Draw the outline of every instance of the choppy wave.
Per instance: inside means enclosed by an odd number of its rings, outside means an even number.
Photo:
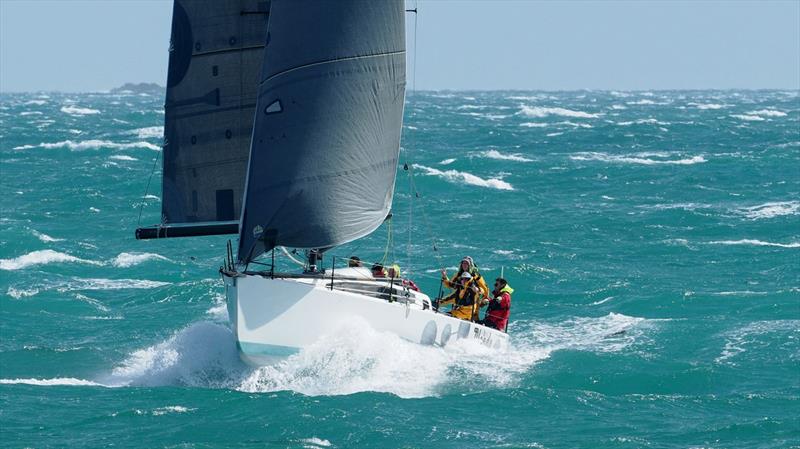
[[[489,150],[481,153],[482,156],[488,158],[500,160],[507,160],[521,162],[533,162],[533,160],[525,157],[519,154],[503,154],[496,150]]]
[[[18,150],[29,149],[38,147],[47,149],[66,148],[73,150],[104,149],[120,149],[143,148],[158,151],[162,150],[160,146],[144,141],[127,143],[119,143],[106,140],[99,140],[93,139],[79,142],[68,140],[52,143],[41,143],[37,145],[25,145],[12,148]]]
[[[697,103],[691,102],[687,104],[701,110],[717,110],[733,106],[729,104],[706,103]]]
[[[616,155],[600,152],[580,152],[569,156],[570,159],[581,161],[598,161],[614,163],[622,163],[648,165],[690,165],[707,162],[703,156],[693,156],[689,158],[675,159],[652,159],[647,156],[657,156],[659,153],[639,153],[627,155]]]
[[[6,293],[9,296],[15,299],[20,299],[22,298],[34,296],[39,293],[39,290],[35,288],[23,289],[18,289],[13,287],[9,287]]]
[[[761,219],[767,219],[781,216],[794,215],[800,214],[800,201],[789,201],[785,202],[769,202],[754,206],[737,208],[737,212],[750,219],[756,220]]]
[[[105,386],[103,385],[89,380],[74,378],[55,378],[47,379],[25,378],[18,378],[14,379],[0,379],[0,384],[11,385],[16,385],[21,384],[39,386]]]
[[[787,116],[787,113],[780,111],[772,109],[763,109],[761,110],[751,111],[746,114],[758,116],[775,117],[783,117]]]
[[[709,244],[722,245],[738,245],[761,246],[773,247],[788,248],[800,248],[800,242],[784,243],[778,243],[763,241],[755,239],[742,239],[738,240],[730,240],[714,241],[710,241]]]
[[[440,165],[448,165],[456,161],[456,159],[454,158],[447,158],[449,159],[445,159],[439,162]]]
[[[762,121],[766,120],[763,117],[756,115],[732,114],[730,117],[746,121]]]
[[[414,164],[414,168],[419,169],[424,171],[426,175],[440,177],[450,182],[459,183],[503,190],[514,190],[513,186],[509,183],[498,178],[484,179],[467,172],[463,172],[455,170],[448,170],[444,171],[420,165]]]
[[[589,113],[582,111],[571,110],[559,107],[541,107],[522,105],[519,113],[528,117],[537,118],[541,118],[553,115],[578,118],[597,118],[602,114],[596,113]]]
[[[170,283],[166,282],[137,279],[115,279],[93,278],[75,278],[57,287],[57,290],[63,292],[67,291],[86,290],[110,290],[133,289],[150,289],[170,285]]]
[[[46,234],[40,232],[32,228],[31,233],[41,241],[44,243],[47,243],[63,241],[65,239],[55,238],[50,236]]]
[[[71,115],[75,116],[90,115],[99,114],[102,112],[96,109],[84,108],[70,105],[61,107],[61,112]]]
[[[130,156],[124,155],[113,155],[108,158],[110,159],[124,161],[136,161],[139,159]]]
[[[33,266],[50,264],[55,263],[79,263],[91,265],[102,265],[102,263],[94,261],[83,259],[67,254],[48,249],[35,251],[12,259],[0,259],[0,269],[9,271],[27,268]]]
[[[756,321],[739,328],[726,333],[726,342],[720,354],[715,360],[716,363],[736,364],[733,359],[748,351],[746,349],[755,349],[763,350],[771,344],[764,340],[763,337],[768,335],[785,334],[788,340],[797,338],[800,327],[800,320],[773,320],[771,321]],[[796,353],[790,356],[799,357]],[[774,346],[780,346],[773,343]]]
[[[148,127],[140,128],[129,131],[129,134],[135,134],[138,138],[142,139],[155,138],[162,138],[164,134],[164,126],[152,126]]]
[[[147,261],[152,260],[171,261],[167,258],[158,254],[150,253],[128,253],[122,252],[110,262],[117,267],[125,268],[140,264]]]

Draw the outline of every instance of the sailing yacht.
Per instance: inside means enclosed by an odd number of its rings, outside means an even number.
[[[328,266],[321,261],[325,251],[371,234],[390,214],[399,156],[406,81],[405,12],[403,0],[271,0],[231,0],[223,1],[175,0],[165,110],[165,138],[163,150],[162,219],[158,226],[137,229],[137,239],[239,233],[235,257],[231,246],[222,273],[230,322],[243,360],[254,365],[268,364],[301,350],[355,319],[362,319],[379,331],[389,332],[419,344],[443,346],[457,339],[473,339],[491,347],[505,346],[509,337],[503,332],[437,312],[428,296],[413,289],[401,277],[375,279],[367,268],[338,266],[335,257]],[[276,272],[275,253],[291,256],[284,248],[303,248],[308,256],[301,273]]]

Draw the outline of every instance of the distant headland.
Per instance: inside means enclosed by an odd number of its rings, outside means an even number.
[[[122,94],[127,93],[138,94],[163,95],[165,92],[165,87],[161,86],[156,83],[126,83],[121,86],[110,90],[110,93],[117,94]]]

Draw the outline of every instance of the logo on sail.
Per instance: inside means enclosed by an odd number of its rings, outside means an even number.
[[[261,235],[263,234],[264,230],[260,225],[256,225],[253,229],[253,237],[256,239]]]

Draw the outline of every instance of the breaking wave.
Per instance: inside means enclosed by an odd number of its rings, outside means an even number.
[[[171,261],[171,260],[158,254],[150,253],[127,253],[123,252],[111,261],[112,265],[123,268],[134,266],[150,260],[154,260]]]
[[[108,158],[110,159],[124,161],[136,161],[139,159],[130,156],[124,155],[113,155]]]
[[[690,165],[708,162],[703,156],[694,156],[689,158],[677,159],[652,159],[648,157],[659,156],[661,153],[638,153],[630,155],[615,155],[599,152],[580,152],[569,156],[570,159],[580,161],[600,161],[614,163],[622,163],[648,165]]]
[[[9,385],[16,385],[21,384],[39,386],[104,386],[104,385],[91,381],[82,379],[72,378],[57,378],[47,379],[25,378],[21,379],[18,378],[14,379],[0,379],[0,384]]]
[[[692,106],[698,109],[703,110],[717,110],[733,106],[732,105],[726,104],[707,103],[706,104],[690,102],[687,106]]]
[[[462,172],[455,170],[448,170],[444,171],[420,165],[414,164],[414,168],[419,169],[424,171],[426,175],[440,177],[448,181],[456,183],[463,183],[483,187],[492,188],[500,190],[514,190],[513,186],[507,182],[497,178],[484,179],[467,172]]]
[[[99,114],[102,112],[95,109],[87,108],[83,108],[75,106],[63,106],[60,110],[64,113],[75,116],[90,115]]]
[[[791,201],[787,202],[771,202],[749,207],[742,207],[736,210],[737,212],[752,220],[767,219],[781,216],[794,215],[800,214],[800,201]]]
[[[766,120],[762,117],[757,115],[755,115],[732,114],[730,117],[735,118],[746,121],[762,121]]]
[[[135,129],[128,132],[130,134],[135,134],[138,138],[142,139],[155,138],[162,138],[164,134],[164,126],[150,126],[152,127],[147,127]]]
[[[775,117],[783,117],[787,116],[787,113],[780,111],[772,109],[761,109],[763,110],[751,111],[746,114],[758,116]]]
[[[739,240],[732,240],[712,241],[708,244],[725,245],[739,245],[762,246],[772,247],[789,248],[800,248],[800,242],[785,243],[779,243],[769,242],[753,239],[743,239]]]
[[[500,160],[507,160],[521,162],[533,162],[533,160],[525,157],[519,154],[503,154],[496,150],[489,150],[481,153],[482,156],[488,158]]]
[[[31,232],[34,236],[38,238],[41,242],[46,243],[50,243],[55,242],[62,241],[65,239],[55,238],[54,238],[46,234],[40,232],[32,228]]]
[[[568,117],[583,118],[598,118],[601,114],[590,113],[557,107],[534,107],[522,105],[519,113],[528,117],[537,118],[541,118],[553,115]]]
[[[148,142],[142,142],[120,143],[104,140],[94,140],[80,141],[77,142],[69,140],[52,143],[41,143],[37,145],[25,145],[12,148],[18,150],[36,148],[36,147],[48,149],[63,148],[67,148],[71,150],[106,149],[120,149],[143,148],[160,151],[161,147]]]
[[[50,264],[55,263],[79,263],[91,265],[102,265],[102,263],[94,261],[83,259],[63,253],[47,249],[49,250],[39,250],[11,259],[0,259],[0,269],[10,271],[27,268],[33,266]]]

